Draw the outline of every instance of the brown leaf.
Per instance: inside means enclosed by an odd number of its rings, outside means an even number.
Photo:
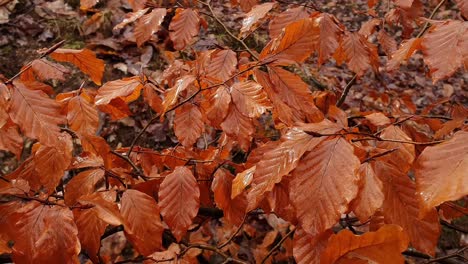
[[[109,114],[111,118],[111,120],[118,120],[132,115],[132,113],[129,108],[128,105],[122,98],[118,97],[119,98],[112,99],[108,104],[102,105],[97,105],[98,109],[103,112]]]
[[[214,177],[211,188],[214,194],[214,200],[218,208],[222,209],[224,214],[226,221],[235,225],[239,225],[242,223],[244,216],[246,212],[246,208],[247,202],[245,194],[239,195],[234,198],[231,198],[231,192],[233,185],[233,175],[228,171],[221,168],[215,171]]]
[[[319,20],[319,29],[320,34],[318,40],[318,48],[317,48],[319,56],[318,61],[319,65],[328,60],[338,48],[341,39],[344,31],[344,26],[339,23],[338,19],[334,16],[327,13],[323,13],[317,18],[315,18]]]
[[[449,20],[447,21],[433,25],[424,36],[421,44],[425,63],[429,66],[431,75],[434,83],[440,80],[451,76],[456,70],[464,65],[466,67],[468,64],[468,22]]]
[[[426,213],[432,211],[434,207],[446,201],[457,200],[468,194],[468,144],[465,143],[468,141],[468,132],[464,131],[459,131],[449,140],[438,145],[426,147],[417,160],[414,167],[416,178],[416,189],[420,199],[421,215]]]
[[[101,244],[101,236],[103,235],[107,225],[107,223],[103,221],[98,217],[96,208],[91,208],[89,209],[73,209],[74,220],[78,230],[78,237],[80,241],[82,251],[87,254],[91,260],[95,263],[99,263],[99,259],[98,255]]]
[[[354,33],[348,32],[344,35],[340,48],[336,52],[334,56],[336,60],[339,65],[344,61],[346,62],[350,70],[354,72],[359,75],[363,75],[366,71],[368,69],[372,67],[374,71],[377,71],[379,62],[378,60],[377,47],[367,41],[365,37],[358,33],[352,32]]]
[[[284,33],[279,36],[275,39],[270,41],[262,51],[259,58],[264,63],[270,62],[275,65],[287,65],[304,62],[311,54],[314,50],[314,46],[316,43],[316,34],[318,34],[318,26],[309,18],[296,21],[290,24],[284,29]]]
[[[85,49],[80,50],[64,49],[58,49],[49,55],[54,59],[61,62],[69,62],[73,64],[78,67],[81,71],[89,76],[97,85],[101,85],[101,81],[103,76],[104,70],[105,65],[103,60],[97,59],[95,54],[91,50]]]
[[[123,28],[127,25],[135,21],[145,15],[149,8],[144,8],[146,9],[141,9],[134,12],[132,12],[125,14],[124,19],[118,24],[113,28],[113,31],[117,31]]]
[[[242,26],[240,30],[239,38],[243,38],[245,37],[258,26],[259,22],[260,24],[264,18],[267,17],[268,12],[277,4],[274,2],[271,3],[265,3],[254,6],[245,16],[242,22]]]
[[[375,125],[376,126],[382,126],[387,125],[391,123],[391,120],[386,116],[382,113],[379,112],[375,113],[374,113],[366,115],[365,118],[371,122],[371,124]]]
[[[79,173],[70,180],[65,187],[65,196],[64,194],[65,204],[73,206],[81,196],[89,195],[95,192],[98,184],[103,183],[104,179],[104,170],[97,168],[83,171]]]
[[[91,205],[96,211],[97,216],[102,220],[107,223],[111,225],[117,226],[122,224],[125,222],[120,213],[117,204],[113,202],[116,199],[110,199],[113,197],[107,197],[110,196],[115,195],[115,192],[109,191],[107,192],[96,192],[85,196],[81,196],[77,201],[83,205]]]
[[[173,17],[169,26],[171,40],[174,42],[174,48],[177,50],[182,50],[192,41],[193,37],[197,36],[199,31],[200,23],[200,18],[197,12],[190,8],[185,9],[181,8],[177,8],[175,16]]]
[[[456,3],[463,17],[466,18],[468,17],[468,2],[465,0],[455,0]]]
[[[186,90],[190,85],[192,85],[196,78],[192,75],[185,75],[177,80],[174,86],[167,90],[164,98],[163,105],[163,113],[164,113],[174,105],[175,105],[178,100],[178,97],[182,91]]]
[[[397,49],[397,43],[394,38],[389,35],[383,28],[382,30],[380,30],[377,36],[377,38],[383,50],[387,56],[389,56],[395,53]]]
[[[245,82],[238,82],[231,86],[230,89],[232,100],[236,107],[240,112],[246,116],[253,118],[257,118],[271,108],[271,105],[261,85],[255,82],[251,81],[247,81]]]
[[[120,210],[123,218],[126,220],[124,226],[126,235],[135,247],[141,254],[146,256],[161,249],[162,245],[162,234],[164,230],[160,216],[159,207],[155,200],[150,196],[139,191],[135,190],[126,190],[121,199],[122,206]]]
[[[332,233],[331,231],[326,231],[318,236],[314,236],[309,234],[300,227],[298,227],[294,233],[293,248],[293,253],[295,261],[299,264],[320,263],[320,258],[323,252],[326,248],[328,240]]]
[[[240,147],[245,151],[249,149],[252,138],[252,136],[255,132],[255,128],[252,122],[252,119],[242,114],[234,104],[230,104],[229,111],[223,123],[221,123],[221,127],[226,134],[234,139],[238,141]]]
[[[237,62],[237,56],[235,52],[229,49],[224,50],[218,50],[214,51],[211,55],[211,59],[207,68],[207,75],[211,77],[215,78],[223,82],[229,79],[236,70]]]
[[[282,179],[282,177],[288,174],[298,166],[299,161],[304,153],[320,143],[323,139],[319,138],[314,138],[301,130],[296,128],[293,128],[286,133],[281,139],[281,143],[273,149],[264,153],[259,163],[257,163],[255,172],[253,176],[252,186],[248,194],[248,211],[255,209],[263,199],[265,193],[271,191],[276,183],[279,183]]]
[[[157,94],[155,90],[154,85],[147,83],[143,88],[143,96],[145,100],[152,109],[156,112],[160,114],[161,114],[163,110],[162,105],[162,101],[161,97]]]
[[[231,195],[231,199],[233,199],[243,192],[244,191],[246,187],[250,185],[253,179],[253,174],[255,173],[256,167],[257,166],[252,166],[251,168],[247,169],[242,172],[238,173],[237,174],[233,180],[232,183]]]
[[[372,18],[363,24],[362,25],[358,33],[362,35],[367,38],[375,32],[375,28],[381,23],[381,19],[376,18]]]
[[[99,118],[98,111],[92,103],[92,99],[85,93],[81,93],[80,95],[75,96],[68,101],[68,105],[67,118],[70,128],[71,129],[81,134],[88,134],[92,135],[96,134],[98,128],[99,122]]]
[[[53,79],[58,80],[64,81],[65,79],[64,74],[69,73],[69,70],[65,67],[61,65],[45,59],[37,59],[31,62],[31,68],[25,72],[20,76],[20,80],[28,81],[32,81],[34,79],[25,79],[24,75],[27,75],[30,70],[37,76],[37,78],[41,81]]]
[[[433,255],[435,250],[440,232],[440,227],[436,210],[432,209],[423,220],[418,217],[420,210],[418,200],[416,194],[416,190],[415,183],[409,177],[394,166],[387,163],[379,161],[375,163],[374,170],[383,183],[385,197],[383,205],[383,210],[384,218],[386,223],[400,225],[406,231],[409,236],[412,246],[418,250],[428,254]]]
[[[187,167],[177,166],[174,171],[166,176],[161,185],[158,196],[159,196],[159,204],[164,221],[170,228],[177,241],[181,240],[187,231],[197,213],[198,213],[200,192],[197,182],[191,171]]]
[[[231,96],[229,90],[226,86],[221,86],[211,91],[208,91],[206,103],[202,105],[205,110],[205,113],[207,117],[211,122],[213,126],[218,127],[224,120],[228,113],[229,108],[231,101]]]
[[[8,182],[4,181],[0,181],[0,194],[21,195],[27,194],[30,190],[29,182],[23,179],[14,179]]]
[[[379,159],[387,162],[394,165],[398,168],[403,172],[407,172],[412,166],[412,164],[415,158],[415,148],[413,144],[401,143],[393,142],[381,141],[376,143],[377,147],[388,150],[397,149],[397,150],[393,152],[379,158]],[[390,125],[381,132],[380,137],[383,139],[390,139],[407,141],[411,141],[411,138],[400,128],[396,126]]]
[[[351,208],[356,215],[362,223],[366,222],[376,211],[377,209],[381,208],[384,199],[383,186],[382,182],[377,176],[373,168],[370,163],[364,163],[359,167],[358,173],[360,176],[360,187],[358,195],[351,205]]]
[[[277,37],[287,25],[298,20],[306,18],[309,16],[307,12],[303,6],[300,6],[296,7],[290,8],[274,17],[270,22],[269,25],[269,33],[270,39],[273,39]]]
[[[41,91],[32,91],[19,82],[14,83],[15,88],[11,99],[11,103],[9,111],[10,116],[13,121],[18,124],[24,134],[29,137],[37,139],[42,143],[48,145],[55,145],[59,134],[59,129],[58,124],[64,124],[65,120],[64,116],[60,114],[60,105],[46,95]]]
[[[80,9],[83,10],[87,10],[95,6],[99,1],[100,0],[80,0]]]
[[[394,70],[399,67],[402,62],[409,59],[415,51],[420,50],[421,48],[421,43],[422,39],[420,38],[411,38],[411,39],[403,41],[398,49],[391,55],[391,59],[388,61],[387,66],[387,70],[392,71],[390,70]]]
[[[19,214],[18,221],[15,226],[16,232],[13,250],[13,262],[18,263],[80,263],[77,256],[80,252],[80,243],[77,236],[78,231],[74,221],[72,212],[67,207],[43,205],[38,202],[32,201],[16,212]]]
[[[291,200],[297,211],[297,217],[305,231],[312,235],[317,235],[332,227],[337,222],[341,215],[346,212],[348,205],[356,196],[358,192],[358,176],[356,172],[360,164],[359,159],[354,155],[352,145],[342,138],[338,137],[324,141],[316,146],[307,154],[303,158],[297,167],[292,173],[292,177],[290,185],[290,194]]]
[[[385,225],[375,232],[368,232],[360,236],[354,235],[350,230],[343,230],[338,233],[331,236],[328,243],[327,247],[322,255],[320,263],[326,264],[341,263],[396,263],[404,264],[405,260],[401,253],[408,247],[409,239],[400,226],[394,225]]]
[[[20,160],[21,155],[23,148],[23,139],[19,132],[18,133],[18,128],[17,126],[13,124],[9,125],[5,124],[7,125],[0,126],[0,149],[2,150],[6,150],[11,152],[15,155],[18,160]]]
[[[118,80],[108,82],[98,89],[97,94],[95,98],[95,105],[104,105],[108,104],[112,100],[119,97],[123,99],[127,103],[135,100],[139,97],[141,89],[143,88],[143,84],[142,84],[139,76],[133,76],[135,77],[125,78]]]
[[[201,113],[199,109],[196,105],[190,103],[186,103],[175,110],[174,127],[174,131],[181,144],[186,147],[192,147],[196,141],[202,134],[204,130],[204,124]]]
[[[147,41],[151,39],[151,37],[155,32],[159,31],[161,23],[166,15],[166,8],[154,8],[150,13],[143,16],[139,19],[135,25],[134,33],[138,47],[139,47]]]

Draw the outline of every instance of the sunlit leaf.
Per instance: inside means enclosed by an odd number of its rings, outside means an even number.
[[[173,17],[169,26],[171,40],[174,42],[174,48],[177,50],[183,50],[192,40],[198,34],[200,25],[200,18],[197,12],[190,8],[185,9],[181,8],[177,8],[175,16]]]
[[[239,225],[242,221],[246,212],[246,208],[247,202],[245,195],[239,195],[234,198],[231,198],[231,193],[233,181],[234,176],[226,170],[222,169],[218,169],[214,175],[214,179],[212,183],[211,188],[214,194],[214,200],[218,208],[223,209],[224,217],[227,222],[237,225]]]
[[[139,47],[145,42],[149,40],[154,33],[158,31],[163,20],[166,15],[166,8],[154,8],[150,13],[143,16],[139,19],[135,25],[134,33],[136,40],[137,44]]]
[[[236,175],[232,182],[231,197],[231,199],[233,199],[244,191],[245,188],[250,185],[253,179],[253,174],[255,173],[256,167],[257,166],[252,166],[252,167],[241,172]]]
[[[291,23],[301,19],[307,18],[308,17],[308,13],[307,12],[303,6],[300,6],[296,7],[290,8],[274,17],[270,22],[269,25],[269,33],[270,39],[273,39],[278,36],[285,27]]]
[[[143,84],[142,84],[139,76],[133,76],[135,77],[125,78],[105,83],[102,87],[99,88],[97,94],[95,98],[95,105],[104,105],[109,104],[110,101],[116,98],[120,97],[127,103],[135,100],[139,97],[141,89],[143,88]]]
[[[369,219],[373,215],[377,209],[381,208],[384,199],[383,186],[382,182],[377,176],[373,168],[370,163],[364,163],[359,167],[358,173],[360,176],[360,187],[358,195],[351,205],[353,211],[359,219],[363,223]]]
[[[239,82],[234,84],[230,89],[232,100],[236,107],[240,112],[246,116],[253,118],[258,117],[271,107],[271,105],[261,85],[255,82],[251,81],[247,81],[245,82]]]
[[[178,101],[178,97],[182,91],[183,91],[192,84],[195,80],[195,76],[191,75],[185,75],[176,81],[175,85],[166,91],[163,103],[163,113],[164,113]]]
[[[391,55],[391,59],[388,61],[387,66],[387,70],[393,70],[399,67],[402,62],[407,60],[411,57],[414,52],[421,49],[421,43],[422,39],[420,38],[411,38],[411,39],[403,41],[398,49],[392,54]]]
[[[346,212],[348,205],[356,196],[358,192],[358,179],[357,170],[360,164],[359,159],[354,155],[352,145],[342,138],[338,137],[323,141],[314,148],[302,158],[297,167],[292,173],[292,178],[290,184],[290,192],[291,200],[297,211],[297,218],[306,232],[313,235],[317,235],[332,227],[337,222],[341,215]]]
[[[426,147],[417,160],[414,167],[416,175],[416,184],[417,192],[420,197],[420,203],[423,213],[430,211],[436,206],[446,201],[457,200],[468,194],[468,143],[468,132],[460,131],[455,134],[452,139],[438,145]]]
[[[123,218],[126,220],[124,225],[126,234],[129,239],[138,251],[139,252],[144,255],[149,255],[154,252],[161,249],[162,243],[162,234],[164,230],[159,213],[159,208],[155,200],[150,196],[139,191],[133,190],[126,190],[121,199],[122,206],[120,210]]]
[[[104,70],[105,65],[103,60],[97,59],[95,54],[91,50],[85,49],[80,50],[64,49],[58,49],[49,55],[54,59],[61,62],[68,62],[73,64],[79,68],[82,72],[90,76],[94,83],[101,86],[101,81],[103,76]]]
[[[212,122],[212,125],[218,127],[224,120],[228,113],[229,108],[231,100],[231,96],[229,90],[226,86],[221,86],[216,89],[214,89],[208,92],[206,103],[202,105],[204,107],[207,118]]]
[[[159,204],[164,221],[170,228],[177,241],[181,240],[187,231],[194,218],[198,213],[200,192],[197,182],[190,169],[186,167],[179,166],[171,173],[166,176],[161,185],[158,196],[159,198]]]
[[[249,34],[265,17],[268,13],[276,4],[277,3],[272,2],[268,3],[265,3],[254,6],[245,16],[242,22],[242,28],[241,26],[239,37],[243,38]]]
[[[323,253],[320,263],[326,264],[341,263],[390,263],[401,264],[405,263],[405,259],[401,254],[408,246],[409,240],[402,228],[396,225],[385,225],[375,232],[368,232],[359,236],[354,234],[348,230],[343,230],[338,233],[331,236],[328,243],[327,247]]]

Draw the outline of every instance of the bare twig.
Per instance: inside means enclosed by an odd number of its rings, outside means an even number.
[[[65,40],[63,40],[55,44],[51,47],[49,48],[43,53],[41,55],[38,59],[41,59],[45,57],[53,52],[63,45],[65,42]],[[5,84],[10,84],[15,79],[23,73],[28,70],[32,67],[32,62],[34,61],[30,61],[27,65],[23,67],[23,69],[16,74],[5,82]]]
[[[389,154],[399,149],[395,148],[393,149],[391,149],[375,155],[371,156],[363,161],[363,163],[365,163],[375,159],[376,158],[381,157],[385,155]]]
[[[336,104],[337,107],[341,107],[345,100],[349,92],[357,77],[357,73],[356,75],[355,73],[351,80],[347,83],[344,89],[342,94]]]
[[[217,247],[219,249],[223,248],[224,247],[230,243],[237,235],[242,229],[248,217],[248,213],[246,213],[243,219],[243,220],[236,231],[233,233],[229,239]]]
[[[386,142],[390,142],[407,144],[420,145],[431,145],[445,142],[447,140],[440,140],[428,142],[419,142],[402,140],[392,139],[385,139],[378,137],[377,138],[373,137],[371,137],[367,138],[353,139],[350,141],[354,142],[361,141],[374,140]]]
[[[468,229],[467,229],[463,227],[452,224],[444,220],[440,220],[441,225],[442,225],[446,227],[457,231],[465,234],[468,234]]]
[[[233,258],[220,250],[220,249],[214,246],[203,244],[190,244],[177,256],[180,257],[181,257],[189,251],[190,249],[194,248],[211,251],[216,253],[223,257],[227,262],[230,262],[242,264],[247,264],[247,262]]]
[[[199,2],[206,6],[207,6],[211,13],[213,17],[224,29],[227,34],[232,38],[241,44],[252,57],[256,59],[254,60],[258,60],[258,58],[256,54],[249,48],[245,42],[234,35],[227,27],[215,14],[213,9],[210,4],[210,0],[206,1],[208,2]]]
[[[111,153],[127,162],[135,171],[139,176],[145,175],[143,173],[137,165],[131,160],[129,156],[125,155],[123,155],[113,150],[111,150]]]
[[[434,9],[431,14],[428,18],[423,27],[419,32],[416,37],[416,38],[420,38],[427,30],[429,28],[430,22],[428,20],[431,20],[434,16],[436,13],[440,8],[446,1],[447,0],[441,0],[437,6]]]
[[[261,263],[262,264],[266,263],[266,262],[268,259],[273,253],[274,252],[281,247],[282,243],[289,237],[294,233],[295,229],[293,226],[290,231],[286,234],[284,236],[268,253],[263,259]]]
[[[464,257],[461,254],[466,250],[468,249],[468,246],[466,246],[462,248],[453,253],[440,257],[434,258],[427,261],[424,263],[427,264],[437,262],[451,258],[460,257]]]

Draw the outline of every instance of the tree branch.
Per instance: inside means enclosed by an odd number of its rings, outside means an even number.
[[[285,240],[295,232],[295,228],[293,226],[290,231],[286,234],[284,236],[268,253],[263,259],[261,263],[262,264],[266,263],[266,262],[268,259],[273,253],[275,251],[280,248],[280,247]]]
[[[357,77],[357,74],[354,74],[354,75],[350,81],[347,84],[344,89],[342,94],[336,104],[337,107],[341,107],[345,100],[353,84],[354,84]]]

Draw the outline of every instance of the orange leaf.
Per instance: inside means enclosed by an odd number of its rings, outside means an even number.
[[[387,33],[384,29],[381,29],[378,34],[377,37],[378,40],[383,50],[387,56],[389,56],[395,53],[397,49],[397,43],[394,38]]]
[[[123,99],[127,103],[131,102],[135,100],[139,97],[141,89],[143,88],[143,84],[142,84],[139,76],[136,76],[128,78],[124,78],[120,80],[111,81],[106,83],[98,89],[97,94],[95,98],[95,105],[104,105],[108,104],[112,100],[119,97]]]
[[[96,192],[89,195],[81,196],[78,200],[78,202],[84,205],[92,205],[95,210],[98,217],[105,222],[111,225],[117,226],[122,224],[125,222],[120,213],[117,204],[115,204],[112,196],[115,196],[115,192],[109,191],[107,192]]]
[[[158,196],[159,196],[159,204],[164,221],[170,228],[177,241],[181,240],[187,231],[197,213],[198,213],[200,192],[197,182],[191,171],[187,167],[177,166],[173,172],[167,175],[161,184]]]
[[[75,96],[68,101],[68,105],[67,118],[70,128],[76,132],[83,134],[87,134],[94,135],[98,129],[99,121],[99,117],[98,112],[94,105],[88,100],[92,100],[84,92],[81,95]]]
[[[93,262],[94,263],[99,263],[99,259],[98,255],[101,244],[101,236],[103,235],[107,225],[107,223],[103,221],[98,217],[96,208],[91,208],[89,209],[73,209],[74,220],[76,224],[78,231],[78,237],[80,241],[81,246],[81,250],[86,253]]]
[[[340,64],[344,61],[346,61],[350,70],[354,72],[359,75],[363,75],[368,68],[372,67],[374,71],[377,71],[379,62],[378,60],[377,47],[367,41],[365,37],[358,33],[352,32],[354,33],[347,32],[344,36],[340,48],[336,52],[334,56],[338,64]]]
[[[381,141],[376,143],[377,147],[388,150],[397,149],[397,150],[393,152],[379,158],[379,160],[385,161],[393,165],[398,168],[403,172],[407,172],[412,166],[412,164],[415,158],[415,148],[413,144],[399,143],[395,142]],[[411,141],[411,138],[400,128],[396,126],[390,125],[381,132],[380,137],[383,139],[391,139],[398,140]]]
[[[229,111],[223,123],[221,123],[221,127],[226,134],[234,139],[238,141],[240,147],[245,151],[249,149],[252,138],[252,136],[255,132],[255,128],[252,122],[252,119],[242,114],[235,105],[231,104],[229,108]]]
[[[99,1],[100,0],[80,0],[80,9],[83,10],[87,10],[95,6]]]
[[[348,230],[343,230],[338,233],[331,236],[328,243],[327,247],[323,253],[320,264],[329,264],[338,263],[342,264],[351,263],[405,263],[405,260],[401,254],[408,246],[409,241],[407,235],[403,232],[402,228],[396,225],[385,225],[375,232],[369,232],[359,236],[354,234]]]
[[[173,87],[167,90],[164,98],[163,105],[163,113],[164,113],[170,109],[178,100],[178,98],[181,92],[185,90],[191,85],[192,85],[196,78],[192,75],[185,75],[178,79]]]
[[[252,166],[252,167],[241,172],[236,175],[232,182],[231,197],[231,199],[233,199],[243,192],[246,187],[250,185],[253,179],[253,174],[255,173],[256,167],[257,166]]]
[[[13,121],[18,124],[24,134],[29,137],[37,139],[42,143],[48,145],[52,145],[56,144],[59,133],[59,129],[58,124],[62,124],[65,123],[65,118],[60,113],[60,105],[46,95],[41,91],[35,91],[27,89],[21,82],[14,82],[15,88],[11,99],[11,103],[9,111],[10,116]]]
[[[308,13],[307,12],[303,6],[299,6],[297,7],[291,8],[279,14],[272,19],[271,20],[269,24],[269,33],[270,39],[273,39],[277,37],[287,25],[298,20],[303,19],[308,17]]]
[[[122,98],[118,97],[116,98],[111,100],[108,104],[102,105],[97,105],[98,109],[101,111],[110,115],[112,120],[116,120],[124,118],[129,116],[132,115],[127,103],[122,99]]]
[[[36,79],[30,79],[24,76],[28,74],[29,70],[30,71],[34,72],[38,79],[42,81],[52,79],[64,81],[65,79],[64,74],[69,73],[69,70],[65,67],[61,65],[45,59],[37,59],[31,62],[31,68],[25,72],[20,76],[20,80],[25,81],[31,81]]]
[[[320,65],[331,57],[338,47],[344,31],[344,26],[339,23],[338,19],[334,16],[327,13],[323,13],[315,20],[319,20],[320,25],[319,26],[320,30],[320,34],[318,40],[318,48],[317,48],[319,56],[318,61],[319,65]]]
[[[468,194],[468,143],[468,132],[464,131],[458,131],[450,140],[435,146],[430,146],[426,147],[417,160],[415,164],[416,184],[417,192],[420,197],[420,205],[422,210],[421,214],[431,211],[434,207],[446,201],[457,200]]]
[[[215,172],[213,181],[211,187],[214,194],[214,200],[218,208],[222,209],[224,214],[226,221],[235,225],[239,225],[242,223],[246,210],[247,201],[245,195],[239,195],[234,198],[231,198],[231,194],[233,179],[233,175],[228,171],[224,169],[220,168]]]
[[[337,222],[341,215],[346,212],[349,202],[355,198],[358,192],[358,176],[356,172],[360,164],[359,159],[354,155],[352,145],[342,138],[338,137],[324,141],[316,146],[307,154],[302,159],[297,167],[292,173],[292,178],[290,184],[290,190],[291,200],[297,211],[297,217],[305,231],[312,235],[317,235],[332,227]]]
[[[30,191],[30,187],[29,184],[26,180],[20,179],[14,179],[8,182],[4,181],[0,182],[0,194],[23,195]]]
[[[239,38],[243,38],[246,36],[257,27],[260,22],[261,24],[261,20],[265,18],[268,13],[276,4],[276,3],[272,2],[274,3],[265,3],[254,6],[245,16],[242,22],[242,26],[240,30]]]
[[[138,47],[139,47],[145,42],[149,40],[154,33],[158,31],[163,20],[166,15],[166,8],[155,8],[150,13],[143,16],[139,19],[135,25],[134,33]]]
[[[207,68],[207,75],[215,78],[221,81],[225,81],[229,79],[236,70],[237,62],[237,56],[235,52],[229,49],[224,50],[218,50],[214,51],[211,55],[211,59]]]
[[[259,163],[257,163],[255,172],[253,176],[252,186],[248,194],[249,207],[247,211],[249,211],[256,208],[263,199],[265,193],[271,191],[276,183],[279,183],[282,179],[282,177],[288,174],[298,166],[299,161],[304,153],[320,143],[323,139],[319,138],[315,138],[311,136],[299,129],[293,128],[283,135],[278,146],[271,150],[264,153]]]
[[[358,173],[360,176],[360,189],[358,195],[351,205],[351,208],[362,223],[366,222],[376,211],[377,209],[381,208],[384,199],[383,186],[382,182],[377,176],[373,168],[370,163],[365,163],[360,166]]]
[[[50,56],[54,59],[61,62],[68,62],[73,64],[79,68],[82,72],[90,76],[94,83],[101,86],[101,81],[103,76],[104,70],[105,65],[103,60],[97,59],[95,54],[91,50],[85,49],[80,50],[64,49],[58,49],[53,52]]]
[[[263,90],[261,85],[255,82],[251,81],[244,82],[238,82],[231,86],[230,91],[232,98],[233,103],[234,103],[239,111],[246,116],[253,118],[259,117],[261,115],[271,108],[271,105],[268,99],[266,94]]]
[[[104,170],[97,168],[83,171],[79,173],[70,180],[65,187],[65,196],[64,194],[65,204],[73,206],[81,196],[89,195],[95,192],[98,185],[104,181]]]
[[[363,24],[362,25],[358,33],[362,35],[367,38],[375,32],[375,28],[381,23],[381,19],[376,18],[372,18]]]
[[[315,236],[309,234],[302,229],[303,228],[298,227],[294,233],[293,248],[293,254],[297,264],[301,264],[320,263],[320,259],[322,252],[326,249],[327,243],[329,238],[332,233],[331,231],[326,231],[322,234]]]
[[[323,115],[317,108],[314,103],[314,99],[308,85],[297,75],[291,72],[278,67],[269,67],[269,73],[271,82],[275,91],[279,96],[287,105],[296,110],[308,121],[313,122],[317,122],[323,120]]]
[[[117,31],[123,28],[127,25],[135,21],[145,15],[149,8],[144,8],[146,9],[141,9],[134,12],[129,13],[125,14],[124,19],[112,29],[115,31]]]
[[[162,107],[162,100],[158,94],[156,92],[153,84],[147,83],[143,88],[143,96],[145,100],[152,109],[156,112],[160,114],[161,114],[163,110]]]
[[[202,105],[205,111],[207,117],[211,122],[213,126],[218,127],[222,123],[226,116],[227,116],[231,100],[231,96],[229,90],[226,86],[221,86],[211,91],[212,90],[207,90],[207,98],[206,103]]]
[[[21,135],[19,134],[17,126],[13,124],[9,125],[6,125],[0,126],[0,149],[9,151],[15,154],[16,157],[19,161],[23,148],[23,139]]]
[[[121,199],[122,206],[120,210],[123,218],[126,220],[124,226],[126,235],[138,251],[143,255],[149,255],[154,252],[160,250],[162,246],[162,234],[164,230],[160,216],[159,207],[155,200],[150,196],[139,191],[135,190],[126,190]]]
[[[387,163],[378,161],[374,168],[375,172],[383,182],[385,198],[383,205],[383,210],[384,218],[386,223],[400,225],[406,231],[410,238],[411,243],[414,248],[425,253],[433,255],[436,247],[440,231],[440,227],[437,213],[434,208],[428,213],[426,219],[419,219],[418,217],[420,210],[418,200],[416,194],[416,190],[415,183],[409,177],[394,166]]]
[[[299,20],[290,24],[284,29],[284,33],[279,36],[275,39],[270,41],[260,54],[260,60],[265,63],[270,62],[275,65],[287,65],[304,62],[311,54],[314,50],[317,41],[318,27],[310,18]]]
[[[183,50],[192,40],[198,34],[200,26],[200,18],[197,12],[190,8],[185,9],[181,8],[177,8],[175,16],[173,17],[169,26],[171,40],[174,42],[174,48],[177,50]]]
[[[466,68],[468,65],[468,22],[449,20],[444,22],[433,25],[424,36],[421,44],[425,63],[429,66],[432,78],[434,83],[440,80],[451,76],[456,70],[464,65]]]
[[[409,59],[415,51],[420,50],[421,48],[421,43],[422,39],[420,38],[411,38],[411,39],[403,41],[400,46],[399,49],[394,52],[391,57],[387,64],[387,70],[391,71],[399,67],[402,62]]]
[[[81,249],[78,237],[77,238],[78,231],[74,221],[72,212],[67,207],[43,205],[38,202],[32,201],[16,212],[19,214],[18,221],[15,226],[15,232],[13,252],[13,262],[18,263],[80,263],[78,259],[78,255]]]
[[[199,109],[196,105],[190,103],[186,103],[175,110],[174,127],[174,132],[178,139],[181,144],[186,147],[192,147],[196,141],[202,134],[204,130],[204,124],[201,113]]]

